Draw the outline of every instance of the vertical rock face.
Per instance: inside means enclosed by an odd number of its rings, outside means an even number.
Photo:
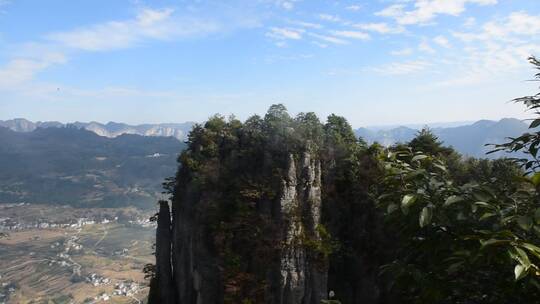
[[[281,199],[281,209],[284,222],[284,247],[281,258],[281,281],[282,291],[280,303],[285,304],[303,303],[308,304],[320,303],[326,293],[326,281],[325,266],[319,264],[309,243],[322,242],[317,229],[320,224],[321,196],[321,176],[320,161],[312,160],[310,153],[304,153],[299,162],[298,168],[292,154],[290,157],[288,175],[284,181]]]
[[[255,116],[242,123],[233,119],[228,122],[219,117],[212,118],[203,126],[195,126],[188,139],[188,148],[179,156],[180,167],[175,179],[174,187],[168,188],[172,194],[172,234],[170,238],[172,264],[166,254],[159,253],[158,262],[160,269],[170,263],[174,304],[319,304],[327,297],[329,284],[333,290],[343,285],[336,297],[345,304],[361,303],[372,290],[362,291],[359,297],[354,290],[372,287],[361,280],[364,274],[374,275],[378,264],[373,264],[374,271],[365,267],[371,260],[360,255],[370,250],[371,239],[363,235],[355,237],[370,221],[357,219],[363,212],[363,202],[370,202],[362,194],[365,190],[356,186],[359,181],[356,171],[351,170],[351,163],[356,160],[356,140],[351,129],[342,118],[330,117],[327,125],[322,125],[313,113],[305,113],[292,120],[279,105],[270,109],[264,119]],[[166,242],[168,231],[163,231],[165,237],[157,242]],[[347,248],[339,253],[335,248]],[[350,261],[358,263],[349,268]],[[364,269],[359,276],[355,274]]]
[[[196,201],[196,194],[186,188],[186,194],[173,212],[173,254],[174,284],[177,295],[175,303],[200,304],[223,303],[222,296],[222,287],[220,270],[218,267],[217,255],[209,249],[209,238],[212,238],[208,234],[202,220],[205,211],[204,204],[205,198],[201,197],[199,201]]]
[[[156,235],[156,273],[157,283],[159,287],[158,292],[159,303],[166,304],[170,304],[174,303],[174,293],[171,263],[171,219],[168,201],[160,201],[160,207],[158,217],[158,225]]]
[[[321,163],[306,152],[300,155],[290,155],[288,165],[281,179],[282,187],[274,203],[279,205],[279,213],[271,216],[278,227],[279,235],[273,237],[280,240],[277,245],[281,248],[275,258],[280,262],[257,267],[266,267],[265,273],[277,273],[279,276],[270,276],[266,284],[278,288],[267,288],[263,297],[268,304],[319,304],[327,293],[326,282],[327,262],[317,251],[321,238],[318,231],[321,217]],[[167,222],[169,209],[165,202],[161,204],[158,224],[157,251],[157,272],[161,303],[198,304],[230,303],[223,297],[226,288],[222,278],[227,275],[222,268],[223,263],[216,248],[212,248],[212,238],[204,224],[205,213],[210,212],[209,207],[215,195],[209,192],[201,194],[187,185],[173,208],[172,236]],[[172,266],[170,252],[172,243]]]

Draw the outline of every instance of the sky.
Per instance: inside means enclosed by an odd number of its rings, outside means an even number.
[[[531,81],[534,71],[526,59],[531,55],[540,55],[540,0],[373,0],[369,1],[297,0],[138,0],[79,0],[0,0],[0,120],[22,117],[32,120],[83,121],[145,123],[203,121],[216,112],[244,119],[253,114],[263,114],[271,104],[284,103],[292,114],[313,111],[323,118],[332,113],[345,116],[354,127],[493,119],[508,117],[527,118],[522,106],[508,102],[513,98],[536,93],[539,84]]]

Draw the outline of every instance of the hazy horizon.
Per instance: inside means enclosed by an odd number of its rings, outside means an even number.
[[[384,124],[362,125],[350,125],[355,129],[362,128],[366,128],[377,131],[378,130],[387,130],[400,127],[404,127],[420,129],[425,126],[432,128],[438,128],[440,127],[445,128],[462,126],[474,124],[476,122],[485,120],[492,121],[499,121],[503,119],[517,119],[523,121],[529,120],[527,118],[504,117],[497,119],[479,118],[479,119],[463,121],[444,121],[422,122],[415,122],[399,124]],[[34,123],[41,122],[58,122],[63,124],[82,123],[98,123],[104,125],[111,123],[125,124],[133,126],[140,125],[176,124],[199,123],[204,123],[207,119],[200,121],[175,121],[153,122],[129,123],[122,121],[77,121],[43,120],[34,120],[23,117],[12,117],[14,118],[0,119],[0,121],[7,121],[21,119],[27,120]],[[324,122],[325,117],[318,117]],[[259,115],[264,115],[264,113],[253,113]],[[291,113],[293,116],[299,113]]]

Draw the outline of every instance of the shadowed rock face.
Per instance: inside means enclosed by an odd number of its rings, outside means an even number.
[[[297,156],[290,155],[287,167],[281,179],[280,194],[272,204],[280,211],[272,215],[272,221],[281,228],[274,237],[281,240],[282,247],[273,259],[280,262],[266,265],[259,265],[268,276],[266,293],[263,297],[267,303],[278,304],[319,304],[327,293],[326,283],[327,261],[314,251],[307,243],[321,241],[317,228],[321,218],[321,172],[320,161],[315,159],[308,153]],[[172,294],[168,291],[160,293],[164,303],[210,304],[227,302],[224,298],[223,272],[220,259],[215,249],[210,247],[208,241],[212,236],[207,234],[207,229],[204,225],[204,216],[215,193],[199,193],[186,184],[181,199],[174,204],[172,240],[172,266],[166,253],[168,233],[167,229],[168,206],[162,202],[159,215],[157,249],[157,261],[160,292],[169,282],[169,275],[172,267],[174,274],[173,288],[176,293],[176,301],[166,302]]]
[[[158,218],[158,225],[156,235],[156,275],[158,287],[159,303],[166,304],[174,304],[174,290],[171,263],[171,220],[169,206],[167,201],[160,201],[160,206]]]

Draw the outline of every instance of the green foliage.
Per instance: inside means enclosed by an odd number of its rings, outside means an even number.
[[[454,152],[453,149],[443,146],[436,135],[428,128],[423,128],[416,136],[408,145],[413,151],[418,152],[420,151],[432,155],[442,155],[447,156]]]
[[[501,144],[491,145],[495,148],[488,153],[494,153],[499,151],[514,152],[521,152],[525,154],[526,158],[511,158],[515,161],[522,165],[528,173],[534,172],[540,169],[540,161],[538,153],[540,146],[540,132],[538,128],[540,125],[540,118],[533,119],[529,126],[530,132],[514,138],[512,137],[509,142]],[[540,115],[540,93],[530,96],[526,96],[514,99],[514,102],[523,104],[528,110],[533,111],[535,115]],[[530,57],[529,60],[537,70],[540,70],[540,61],[534,57]],[[535,81],[540,81],[540,72],[535,75]]]
[[[380,210],[385,213],[386,226],[395,239],[390,260],[380,268],[382,275],[393,283],[388,288],[406,303],[509,303],[534,303],[540,294],[540,209],[538,188],[540,175],[534,172],[540,166],[536,157],[537,148],[540,144],[540,133],[528,133],[496,147],[496,151],[525,152],[530,158],[517,160],[529,174],[527,177],[510,159],[491,160],[463,159],[450,150],[444,148],[428,130],[423,130],[407,146],[393,147],[382,157],[385,173],[380,186],[375,192]],[[539,95],[516,99],[532,109],[540,108]],[[540,125],[540,121],[533,120],[530,127],[535,128]],[[540,68],[539,62],[532,58],[531,62]]]
[[[527,299],[538,294],[538,266],[540,262],[539,239],[535,232],[534,216],[536,212],[535,202],[538,195],[530,180],[524,179],[515,182],[519,190],[497,187],[493,187],[493,183],[483,183],[473,182],[458,185],[452,180],[445,164],[439,158],[408,150],[387,153],[384,159],[386,173],[378,197],[379,208],[386,211],[386,222],[396,236],[396,242],[393,251],[394,260],[382,267],[383,274],[396,278],[393,287],[405,300],[413,302],[433,302],[450,301],[458,304],[468,299],[488,299],[493,302],[509,299]],[[487,283],[505,288],[492,291],[486,296]],[[517,280],[528,279],[521,282],[512,282],[514,268]]]

